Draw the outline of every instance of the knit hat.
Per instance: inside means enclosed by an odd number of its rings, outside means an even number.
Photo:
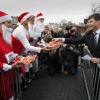
[[[1,11],[0,12],[0,23],[2,23],[6,21],[11,21],[12,19],[12,17],[6,13]]]
[[[21,14],[18,18],[19,23],[22,23],[23,22],[31,16],[33,15],[29,12],[25,12]]]
[[[39,13],[38,15],[37,13],[36,20],[43,19],[44,19],[44,17],[42,13]]]

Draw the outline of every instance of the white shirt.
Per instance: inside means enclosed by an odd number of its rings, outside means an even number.
[[[96,32],[97,33],[96,38],[97,45],[98,43],[100,32],[100,27]]]

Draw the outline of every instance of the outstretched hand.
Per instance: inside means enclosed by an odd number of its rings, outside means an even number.
[[[45,51],[51,51],[51,49],[46,48],[48,47],[44,47],[40,50]]]
[[[92,61],[94,63],[100,63],[100,59],[98,58],[92,58],[91,62]]]
[[[58,41],[62,42],[62,38],[53,38],[52,41]]]
[[[38,39],[37,38],[33,38],[34,41],[38,41]]]
[[[13,64],[12,63],[12,68],[20,67],[24,65],[22,62],[18,61],[16,62]]]

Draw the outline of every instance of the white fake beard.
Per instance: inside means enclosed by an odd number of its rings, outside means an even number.
[[[44,31],[44,24],[41,22],[37,21],[37,27],[41,33],[42,32]]]
[[[33,26],[34,25],[30,24],[30,21],[28,24],[28,32],[29,32],[31,37],[33,37]]]
[[[3,23],[2,28],[2,32],[3,30],[2,35],[3,33],[3,39],[7,42],[5,43],[11,44],[11,36],[12,28],[7,28]]]

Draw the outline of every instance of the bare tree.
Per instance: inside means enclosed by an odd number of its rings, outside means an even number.
[[[92,3],[92,13],[100,13],[100,3]]]

